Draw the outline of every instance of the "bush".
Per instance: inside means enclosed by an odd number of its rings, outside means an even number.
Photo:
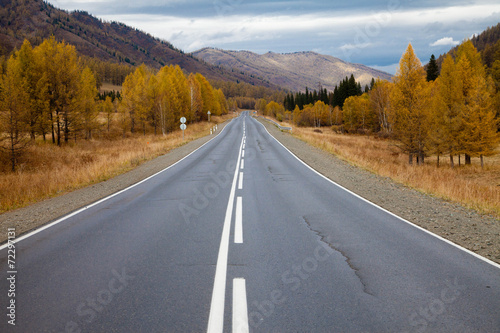
[[[333,132],[337,133],[338,134],[342,134],[344,133],[344,129],[343,125],[333,125],[331,128]]]

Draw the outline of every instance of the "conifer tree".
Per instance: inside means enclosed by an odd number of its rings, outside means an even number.
[[[416,156],[418,164],[423,164],[428,140],[428,131],[430,118],[428,104],[429,88],[428,88],[424,70],[420,61],[415,54],[411,44],[410,44],[400,60],[399,67],[394,79],[394,84],[391,94],[391,106],[393,111],[394,127],[394,133],[397,139],[400,143],[400,148],[409,155],[409,163],[413,165],[413,157]]]
[[[434,54],[432,54],[430,58],[429,62],[427,66],[427,81],[434,81],[439,75],[439,68],[436,61]]]
[[[443,61],[441,73],[438,79],[436,79],[436,92],[434,100],[433,126],[437,132],[433,133],[434,145],[440,146],[442,143],[446,146],[443,152],[449,154],[451,167],[454,167],[454,156],[460,153],[461,149],[460,136],[460,132],[462,129],[462,115],[461,110],[462,90],[462,82],[459,78],[458,71],[453,58],[448,54]]]
[[[471,164],[471,155],[475,155],[476,148],[475,137],[468,135],[474,131],[472,127],[476,126],[474,121],[470,121],[478,116],[476,114],[481,108],[473,105],[477,105],[477,89],[480,89],[485,96],[489,99],[491,98],[490,87],[490,83],[486,78],[486,69],[482,62],[481,56],[470,40],[467,40],[460,45],[457,50],[457,56],[456,60],[458,77],[458,81],[461,85],[462,91],[460,104],[461,116],[463,120],[460,138],[460,143],[462,151],[465,155],[465,164]],[[484,102],[490,105],[490,101]],[[491,103],[490,108],[494,105]]]

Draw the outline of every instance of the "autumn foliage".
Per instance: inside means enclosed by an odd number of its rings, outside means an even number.
[[[165,135],[178,127],[180,117],[186,117],[189,124],[205,120],[209,111],[216,116],[228,113],[228,109],[225,97],[221,90],[215,90],[201,74],[191,74],[187,77],[178,66],[164,67],[156,72],[144,65],[139,67],[124,79],[121,101],[108,98],[98,102],[98,83],[92,69],[84,65],[90,62],[79,57],[74,47],[63,42],[59,43],[52,37],[34,48],[26,40],[19,50],[14,52],[7,61],[5,70],[0,79],[0,153],[8,156],[11,171],[15,171],[20,157],[30,144],[35,144],[38,140],[49,141],[58,146],[83,139],[90,140],[97,134],[109,137],[112,131],[117,129],[124,138],[127,133],[140,132],[144,135],[151,132]]]
[[[302,107],[298,106],[289,114],[271,103],[261,109],[266,115],[275,117],[279,120],[291,121],[298,126],[331,126],[335,133],[376,134],[382,137],[392,138],[401,151],[407,155],[409,164],[423,165],[426,157],[437,156],[437,165],[440,165],[440,157],[445,155],[449,157],[451,167],[455,166],[457,157],[465,156],[465,164],[470,164],[472,157],[479,157],[483,167],[485,157],[498,153],[498,145],[500,141],[498,109],[500,105],[500,79],[496,79],[494,68],[486,70],[480,54],[468,39],[458,47],[455,58],[448,56],[443,61],[440,75],[434,80],[428,81],[426,72],[410,44],[400,60],[399,67],[392,82],[377,80],[361,94],[360,89],[346,98],[342,106],[333,107],[320,101]],[[284,104],[290,104],[289,97]]]

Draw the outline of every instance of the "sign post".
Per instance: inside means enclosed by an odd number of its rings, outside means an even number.
[[[209,111],[207,112],[208,118],[208,122],[210,122],[210,118],[211,112]]]
[[[184,132],[187,126],[186,127],[185,121],[186,123],[186,118],[184,117],[183,116],[180,120],[181,123],[180,128],[182,130],[183,134],[183,141],[184,139]]]

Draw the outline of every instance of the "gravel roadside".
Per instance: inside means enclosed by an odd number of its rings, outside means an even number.
[[[348,163],[331,154],[314,147],[287,133],[281,131],[269,122],[259,118],[259,120],[274,137],[308,165],[335,182],[370,201],[419,226],[424,228],[495,262],[500,263],[500,221],[490,216],[484,216],[460,205],[427,195],[397,183],[386,177],[382,177]]]
[[[106,181],[99,183],[56,197],[45,200],[23,208],[1,214],[0,217],[0,243],[7,241],[7,228],[16,228],[16,238],[29,231],[49,223],[59,218],[94,202],[128,187],[164,169],[180,160],[213,138],[215,135],[207,135],[207,136],[191,141],[182,146],[172,150],[166,154],[142,164],[136,168],[128,172],[112,178]],[[218,125],[218,134],[229,122],[230,120]]]

